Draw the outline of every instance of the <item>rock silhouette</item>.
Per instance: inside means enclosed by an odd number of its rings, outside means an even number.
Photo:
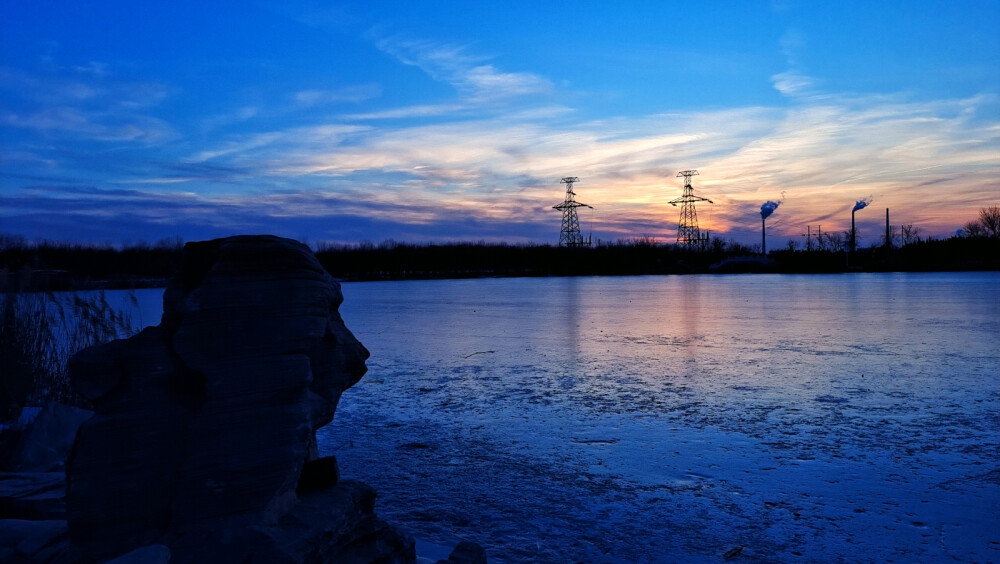
[[[72,359],[69,373],[75,390],[93,403],[95,414],[81,425],[67,471],[67,515],[72,557],[87,560],[113,558],[150,545],[163,545],[170,549],[170,562],[412,562],[415,558],[413,541],[374,516],[375,491],[361,483],[340,480],[335,459],[318,457],[314,431],[332,421],[341,394],[363,376],[368,352],[346,328],[337,310],[343,299],[339,287],[304,244],[271,236],[242,236],[189,244],[185,247],[181,271],[165,291],[162,323],[127,339],[88,349]]]

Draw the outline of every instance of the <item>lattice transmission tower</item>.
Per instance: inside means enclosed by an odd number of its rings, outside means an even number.
[[[563,177],[560,182],[566,184],[566,193],[564,202],[558,205],[553,207],[553,209],[561,210],[563,214],[559,242],[559,246],[574,247],[591,246],[590,236],[585,241],[580,231],[579,221],[577,208],[582,207],[593,209],[593,207],[583,203],[575,201],[575,193],[573,190],[573,184],[579,180],[577,177]]]
[[[704,246],[707,242],[708,238],[707,234],[703,237],[699,231],[695,202],[702,201],[713,203],[710,199],[694,195],[691,183],[691,176],[699,174],[697,170],[680,171],[676,176],[684,178],[684,187],[682,196],[669,202],[672,205],[681,204],[681,208],[676,241],[678,244]]]

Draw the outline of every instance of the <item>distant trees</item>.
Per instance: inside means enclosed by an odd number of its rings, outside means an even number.
[[[632,236],[617,239],[615,246],[620,246],[624,247],[633,246],[656,246],[657,244],[655,237],[645,235],[640,236]],[[598,245],[599,246],[603,245],[599,240]]]
[[[978,219],[969,222],[964,226],[963,230],[966,237],[979,238],[977,237],[1000,238],[1000,206],[995,205],[986,207],[980,209]]]
[[[48,241],[30,242],[22,237],[0,234],[0,293],[21,287],[39,290],[61,290],[108,286],[109,281],[116,287],[131,288],[161,286],[173,274],[180,262],[183,242],[180,238],[163,239],[152,245],[142,242],[118,248],[108,245],[93,245]]]
[[[887,236],[883,237],[884,241],[883,242],[884,246],[891,247],[895,245],[895,241],[899,238],[899,232],[896,226],[890,226]]]
[[[741,263],[727,259],[759,255],[762,246],[714,236],[703,246],[688,246],[658,241],[650,236],[636,236],[607,241],[595,240],[593,247],[565,248],[527,243],[456,242],[441,244],[416,244],[387,239],[379,243],[364,241],[354,244],[313,242],[314,253],[332,276],[345,280],[368,280],[477,277],[484,276],[551,276],[651,274],[714,272],[728,264]],[[176,238],[119,246],[50,242],[30,242],[22,237],[0,233],[0,293],[19,289],[35,291],[99,288],[162,287],[177,269],[182,259],[183,240]],[[1000,269],[1000,205],[981,208],[978,218],[965,225],[960,236],[941,240],[925,236],[913,223],[898,226],[899,247],[887,243],[881,235],[872,237],[870,246],[862,247],[860,236],[850,264],[852,269],[885,270]],[[818,233],[809,232],[808,246],[792,240],[770,250],[774,272],[838,272],[846,268],[843,254],[849,247],[852,232],[831,230]],[[898,239],[894,229],[889,234],[890,243]]]
[[[919,235],[922,229],[912,224],[903,224],[901,227],[901,237],[903,246],[907,246],[919,242]]]
[[[976,238],[985,237],[986,235],[985,227],[977,220],[974,220],[967,223],[963,228],[963,233],[965,237]]]
[[[850,231],[840,232],[832,231],[820,233],[817,237],[817,246],[820,251],[828,251],[839,252],[844,250],[849,239],[850,235]]]
[[[991,237],[1000,238],[1000,206],[992,206],[980,209],[980,220],[989,232]]]

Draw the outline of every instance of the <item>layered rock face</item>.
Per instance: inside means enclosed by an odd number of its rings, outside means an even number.
[[[363,377],[368,352],[346,328],[337,310],[343,298],[339,288],[305,245],[271,236],[242,236],[186,245],[182,271],[165,292],[163,321],[132,338],[89,349],[73,359],[70,375],[74,388],[94,404],[95,415],[81,425],[68,467],[67,509],[70,539],[80,559],[110,558],[147,545],[166,545],[171,553],[171,562],[413,562],[413,542],[376,518],[373,511],[374,491],[362,484],[338,481],[335,459],[318,459],[314,431],[332,421],[341,393]]]

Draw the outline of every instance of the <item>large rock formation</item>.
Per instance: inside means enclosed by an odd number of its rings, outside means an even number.
[[[170,562],[413,562],[413,541],[377,519],[373,511],[374,491],[360,483],[338,481],[336,461],[316,456],[315,430],[332,421],[341,393],[362,377],[368,352],[346,328],[337,310],[342,300],[339,286],[324,270],[307,247],[293,241],[268,236],[242,236],[186,245],[182,271],[165,292],[162,323],[128,339],[92,348],[76,356],[70,366],[73,387],[94,404],[95,415],[81,425],[68,467],[67,513],[74,559],[105,559],[150,545],[165,545],[171,552]]]

